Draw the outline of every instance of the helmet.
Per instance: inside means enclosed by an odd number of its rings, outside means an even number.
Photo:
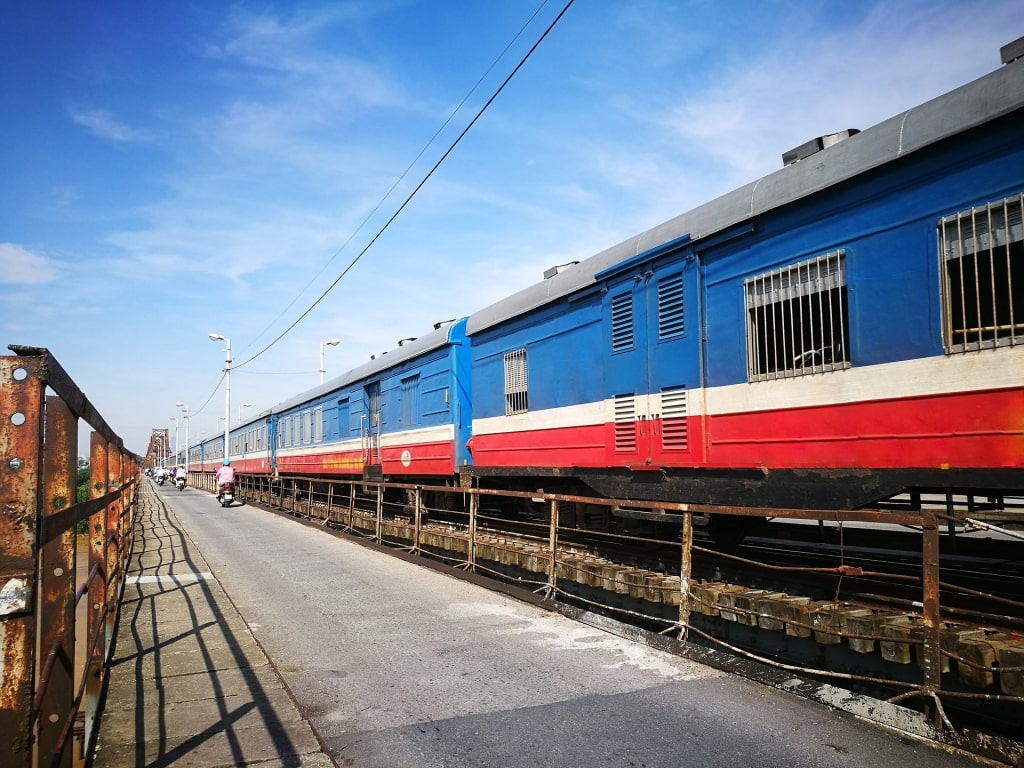
[[[229,465],[230,465],[230,461],[228,458],[224,458],[222,463],[226,466]]]

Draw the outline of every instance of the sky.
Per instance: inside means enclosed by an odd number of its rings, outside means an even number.
[[[48,348],[131,451],[145,452],[151,430],[167,428],[185,446],[182,401],[190,408],[189,441],[223,432],[225,343],[207,338],[217,332],[232,342],[231,420],[246,419],[319,383],[319,344],[337,338],[324,354],[328,380],[446,319],[465,316],[542,279],[543,270],[604,249],[781,167],[782,153],[822,134],[868,127],[1000,67],[999,48],[1024,34],[1024,6],[1017,0],[576,0],[528,57],[567,0],[344,0],[303,2],[0,1],[0,354],[10,343]],[[426,176],[465,131],[433,175]]]

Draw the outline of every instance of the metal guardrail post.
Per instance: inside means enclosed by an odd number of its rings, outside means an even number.
[[[105,563],[104,551],[105,539],[106,511],[101,507],[90,516],[88,525],[90,578],[87,594],[87,630],[88,656],[86,666],[86,684],[85,739],[88,744],[95,738],[95,730],[103,678],[102,669],[104,654],[102,643],[105,636],[102,632],[103,622]],[[100,434],[92,433],[90,448],[90,498],[99,499],[106,494],[109,445]]]
[[[31,766],[33,749],[31,716],[36,659],[36,603],[37,507],[43,432],[43,382],[40,374],[41,360],[3,357],[0,361],[0,490],[2,496],[0,511],[0,609],[0,650],[2,654],[0,687],[0,765],[16,768]]]
[[[383,483],[378,483],[376,487],[376,517],[375,540],[378,544],[382,543],[383,507],[383,498],[384,494]]]
[[[681,544],[680,591],[680,599],[678,620],[680,627],[679,640],[686,640],[690,619],[690,581],[692,570],[693,523],[692,514],[684,513],[682,517]]]
[[[42,543],[39,574],[40,607],[38,644],[45,670],[39,681],[44,693],[39,699],[37,740],[40,764],[54,767],[71,768],[73,750],[65,748],[67,721],[73,717],[74,699],[76,557],[74,527],[65,529],[48,541]],[[43,517],[50,517],[75,503],[76,483],[77,424],[72,412],[60,398],[49,396],[46,400],[45,423],[46,448],[43,458],[42,504],[40,511]]]
[[[557,582],[557,553],[558,539],[557,535],[558,525],[558,501],[552,498],[549,502],[549,562],[547,592],[549,596],[556,594]]]
[[[467,547],[467,560],[470,572],[476,572],[476,543],[477,519],[479,508],[479,494],[471,491],[469,499],[469,529],[468,531],[469,539]]]
[[[421,531],[422,519],[422,490],[418,487],[414,490],[415,496],[415,508],[414,531],[413,552],[420,552]]]
[[[933,514],[925,514],[922,526],[922,579],[923,593],[922,664],[924,672],[924,689],[933,692],[941,691],[941,668],[940,607],[940,587],[939,564],[940,555],[938,522]]]

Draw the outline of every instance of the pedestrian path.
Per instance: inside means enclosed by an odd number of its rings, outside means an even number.
[[[141,483],[135,550],[129,567],[108,690],[94,762],[95,768],[113,768],[173,766],[204,768],[251,765],[326,768],[334,763],[324,754],[308,722],[302,717],[272,666],[170,508],[149,482]]]

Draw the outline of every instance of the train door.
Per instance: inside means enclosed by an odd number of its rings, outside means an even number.
[[[693,464],[691,445],[695,445],[691,428],[693,412],[701,410],[692,400],[699,392],[700,375],[699,352],[698,273],[696,259],[676,253],[672,258],[631,262],[598,276],[608,278],[604,304],[605,339],[610,361],[605,367],[605,392],[610,411],[606,420],[608,465],[641,469]]]
[[[277,474],[277,418],[276,413],[266,420],[267,442],[270,470],[271,474]]]
[[[701,458],[699,429],[702,411],[701,318],[699,298],[699,263],[691,251],[681,259],[676,259],[656,268],[648,284],[648,388],[651,423],[651,461],[656,466],[692,466]]]
[[[362,441],[363,471],[367,479],[379,477],[381,473],[380,438],[381,422],[380,399],[380,382],[374,382],[364,387],[364,404],[365,409],[362,415]]]

